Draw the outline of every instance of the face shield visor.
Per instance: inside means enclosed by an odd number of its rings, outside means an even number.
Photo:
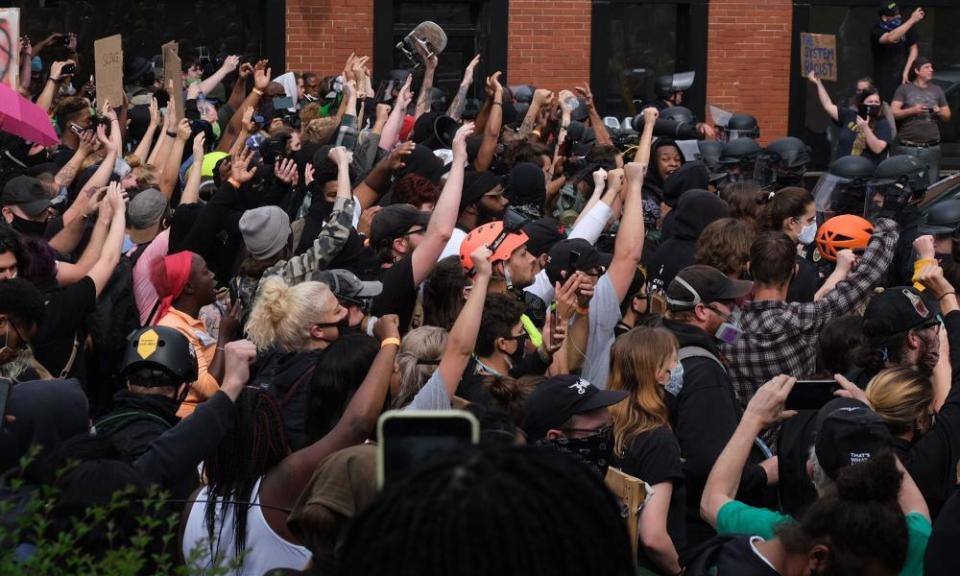
[[[857,179],[853,180],[826,172],[819,180],[813,190],[818,217],[818,221],[822,222],[836,215],[846,214],[863,215],[866,182]]]

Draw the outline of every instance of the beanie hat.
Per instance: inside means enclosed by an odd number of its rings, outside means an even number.
[[[286,212],[276,206],[264,206],[254,209],[245,211],[240,219],[239,228],[248,251],[255,259],[264,260],[275,255],[286,246],[291,232],[289,218]]]

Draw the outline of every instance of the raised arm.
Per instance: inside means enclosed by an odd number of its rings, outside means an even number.
[[[478,171],[487,170],[492,165],[500,135],[502,124],[502,109],[503,88],[499,81],[501,72],[497,71],[487,79],[487,91],[491,103],[483,131],[483,138],[473,166]]]
[[[96,287],[96,294],[99,296],[112,275],[121,255],[121,252],[125,230],[125,205],[121,193],[121,186],[117,181],[109,185],[105,198],[110,202],[113,211],[111,225],[98,260],[87,275],[93,280]]]
[[[604,145],[613,145],[612,140],[596,108],[592,92],[589,85],[585,83],[584,86],[575,87],[576,93],[583,98],[586,104],[590,120],[591,126],[593,129],[598,143]]]
[[[179,170],[184,150],[191,134],[190,122],[185,118],[180,120],[177,127],[176,136],[170,151],[167,156],[159,178],[159,190],[168,200],[173,196],[179,177]]]
[[[829,95],[815,71],[810,71],[807,77],[810,82],[813,83],[816,88],[819,100],[822,107],[833,120],[836,123],[839,119],[839,111],[837,105],[833,103]]]
[[[409,75],[404,84],[399,91],[395,101],[394,106],[381,133],[379,147],[386,151],[390,151],[398,141],[406,111],[412,99],[412,94],[410,88],[412,80],[412,75]]]
[[[791,377],[780,375],[761,386],[749,403],[738,426],[714,465],[705,485],[700,504],[700,516],[713,527],[717,528],[717,515],[721,508],[736,497],[742,473],[755,439],[763,429],[794,415],[794,411],[785,411],[783,405],[796,380]]]
[[[231,110],[235,111],[239,110],[242,105],[246,95],[247,83],[247,78],[251,76],[253,72],[253,65],[248,62],[245,62],[239,65],[238,79],[234,84],[229,97],[227,103]]]
[[[464,75],[457,93],[453,99],[447,111],[447,115],[456,120],[460,120],[465,106],[467,93],[473,82],[474,72],[480,60],[480,56],[478,53],[468,65],[465,70]]]
[[[194,204],[199,201],[199,193],[201,182],[202,165],[204,153],[205,134],[201,132],[194,138],[193,145],[193,163],[188,172],[187,180],[182,193],[179,205]]]
[[[29,91],[31,80],[31,73],[33,48],[28,36],[22,36],[19,43],[21,68],[20,73],[20,86],[22,90]]]
[[[474,351],[492,270],[490,259],[492,253],[487,246],[480,246],[471,255],[474,265],[475,273],[470,293],[450,332],[446,346],[438,368],[440,375],[451,397],[454,396],[462,375]]]
[[[542,107],[552,98],[553,94],[551,91],[544,89],[537,89],[534,93],[532,100],[520,128],[519,133],[520,137],[526,138],[533,130]]]
[[[62,287],[75,283],[87,275],[99,259],[103,247],[112,224],[113,209],[111,203],[105,196],[99,203],[99,208],[95,225],[85,248],[79,259],[73,264],[59,262],[57,266],[57,277],[58,285]],[[78,227],[82,234],[85,229],[85,218],[78,218],[67,227]],[[52,239],[50,244],[56,248],[55,243]]]
[[[221,67],[209,77],[199,83],[199,90],[202,95],[210,94],[223,80],[226,76],[237,69],[240,60],[239,56],[231,55],[226,57]]]
[[[655,108],[648,108],[643,111],[645,123],[640,145],[635,161],[627,164],[625,168],[626,184],[623,213],[620,224],[620,232],[616,237],[614,254],[608,274],[620,301],[625,297],[642,256],[644,237],[645,232],[644,227],[641,190],[649,159],[652,132],[658,113]]]
[[[133,154],[139,158],[142,163],[146,163],[149,157],[155,134],[161,123],[161,119],[159,111],[159,106],[156,98],[152,98],[149,106],[150,120],[143,136]]]
[[[260,60],[254,67],[254,89],[248,94],[239,107],[235,111],[218,145],[217,150],[224,151],[230,150],[240,131],[244,111],[248,108],[256,109],[259,105],[261,99],[270,82],[271,71],[266,60]]]
[[[430,96],[433,86],[435,73],[438,65],[438,58],[436,53],[429,53],[422,41],[415,40],[415,46],[423,61],[425,66],[424,76],[420,91],[418,96],[415,115],[418,119],[423,114],[431,111],[431,100]]]
[[[406,166],[403,160],[415,149],[416,144],[412,142],[405,142],[393,148],[389,155],[376,164],[363,181],[353,190],[353,194],[357,197],[363,210],[367,210],[379,200],[380,195],[387,191],[392,173]]]
[[[68,64],[76,64],[71,60],[53,62],[47,81],[41,93],[36,100],[36,104],[44,110],[49,112],[53,104],[54,99],[64,81],[72,76],[71,75],[62,73],[62,68]]]
[[[468,122],[457,130],[452,144],[453,154],[452,166],[442,191],[436,203],[423,238],[412,254],[413,283],[418,286],[429,276],[453,233],[458,215],[464,177],[464,165],[467,159],[466,140],[473,132],[474,126]]]
[[[900,41],[914,25],[920,22],[925,17],[925,13],[923,9],[918,7],[913,12],[909,18],[901,25],[893,30],[887,32],[880,36],[879,41],[882,44],[894,44]]]

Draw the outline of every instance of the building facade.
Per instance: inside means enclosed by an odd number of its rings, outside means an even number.
[[[569,88],[589,80],[602,114],[623,117],[638,113],[633,100],[651,97],[654,77],[675,71],[696,70],[697,78],[686,103],[703,119],[710,104],[731,111],[749,111],[759,118],[763,142],[791,134],[812,143],[817,164],[824,165],[830,154],[826,119],[808,82],[800,75],[799,32],[813,32],[837,35],[839,81],[826,84],[836,102],[850,97],[856,80],[873,72],[869,33],[877,18],[878,0],[239,0],[232,2],[209,0],[128,1],[122,13],[113,12],[117,4],[106,0],[22,0],[12,2],[23,9],[24,30],[34,38],[59,29],[78,32],[89,47],[93,38],[123,32],[125,55],[154,55],[162,43],[172,39],[180,41],[181,53],[203,45],[210,54],[236,53],[268,57],[275,67],[326,74],[338,73],[350,52],[372,55],[375,75],[383,79],[392,68],[404,65],[394,45],[421,21],[431,20],[444,27],[450,41],[441,59],[436,84],[452,96],[464,67],[477,51],[483,56],[478,76],[501,70],[508,84],[528,84],[552,89]],[[933,57],[938,81],[956,113],[954,121],[942,127],[945,156],[960,158],[960,46],[954,31],[960,28],[960,0],[929,0],[922,3],[928,15],[917,27],[921,54]],[[914,8],[904,3],[905,16]]]

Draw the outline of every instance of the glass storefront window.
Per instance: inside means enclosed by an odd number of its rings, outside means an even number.
[[[853,96],[858,78],[873,77],[874,70],[870,36],[871,29],[879,19],[876,6],[815,5],[809,7],[809,22],[798,22],[801,31],[836,35],[838,51],[838,81],[823,83],[836,104],[848,104]],[[956,30],[960,28],[960,7],[935,7],[925,7],[926,18],[913,28],[919,38],[919,55],[932,58],[936,71],[934,80],[944,91],[953,114],[951,121],[940,125],[944,160],[943,167],[960,167],[960,43],[956,42]],[[797,135],[812,145],[815,164],[825,167],[831,158],[830,121],[820,106],[815,89],[796,72],[793,81],[804,83],[804,102],[793,102],[791,108],[794,114],[803,114],[795,124]],[[905,5],[902,9],[904,18],[908,17],[912,8]],[[799,70],[799,59],[794,55],[795,68]]]

